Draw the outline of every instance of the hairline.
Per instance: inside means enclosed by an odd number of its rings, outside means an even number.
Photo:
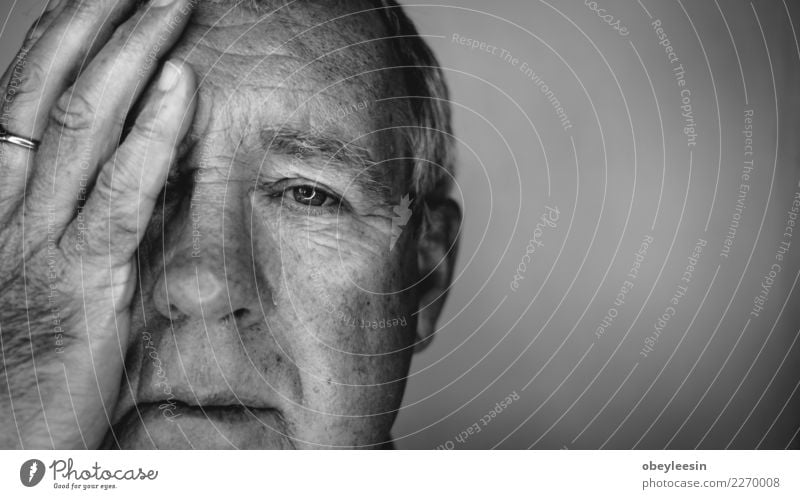
[[[435,203],[449,197],[454,176],[454,141],[452,133],[449,92],[439,63],[428,44],[419,34],[414,24],[396,0],[364,0],[372,7],[350,12],[346,16],[373,13],[380,17],[387,32],[387,42],[396,59],[390,69],[402,71],[404,76],[403,86],[407,95],[401,96],[408,104],[403,114],[406,122],[405,126],[397,127],[408,149],[400,156],[412,158],[410,185],[406,186],[409,192],[418,202]],[[261,15],[273,14],[285,6],[290,6],[300,0],[215,0],[219,3],[233,3]]]

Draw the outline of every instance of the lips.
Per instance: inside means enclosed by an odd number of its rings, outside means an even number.
[[[276,409],[255,408],[240,404],[192,406],[175,400],[163,400],[156,402],[139,404],[127,412],[106,439],[106,447],[125,449],[285,449],[294,448],[283,419]]]

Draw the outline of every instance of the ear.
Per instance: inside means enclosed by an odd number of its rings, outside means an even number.
[[[453,274],[457,251],[457,241],[461,226],[461,212],[459,207],[452,199],[446,199],[435,204],[428,204],[422,220],[420,234],[417,245],[418,274],[421,280],[419,284],[419,311],[417,317],[417,338],[416,351],[420,351],[430,343],[436,328],[436,324],[444,305]]]

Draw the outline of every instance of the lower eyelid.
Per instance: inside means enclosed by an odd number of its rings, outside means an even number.
[[[338,203],[327,207],[319,206],[316,207],[299,204],[295,202],[281,202],[281,208],[285,208],[297,213],[310,216],[335,216],[338,214],[342,214],[343,211]]]

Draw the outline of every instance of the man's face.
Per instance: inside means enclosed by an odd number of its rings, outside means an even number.
[[[140,285],[134,303],[132,334],[121,395],[113,420],[119,445],[124,448],[260,448],[366,446],[386,443],[401,398],[415,338],[417,259],[410,221],[394,242],[392,223],[411,174],[395,157],[404,155],[400,134],[390,128],[401,124],[401,102],[390,98],[403,92],[387,67],[393,65],[380,19],[367,13],[325,23],[348,12],[322,6],[297,8],[260,16],[241,8],[202,2],[174,55],[187,60],[198,76],[197,112],[160,209],[153,218],[139,253]]]

